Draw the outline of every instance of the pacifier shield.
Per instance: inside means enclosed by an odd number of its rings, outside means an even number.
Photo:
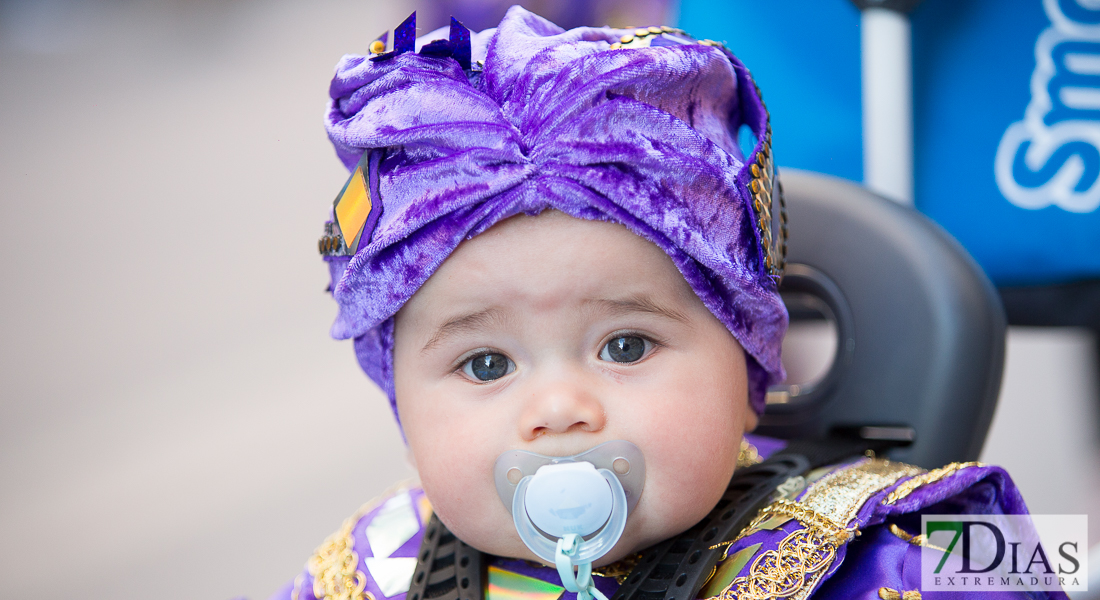
[[[614,502],[612,491],[608,483],[589,462],[570,462],[543,466],[536,471],[525,491],[524,508],[534,525],[544,532],[558,538],[570,533],[586,536],[598,531],[610,518]]]
[[[568,555],[568,561],[576,566],[588,564],[609,552],[624,532],[628,514],[640,497],[645,481],[645,461],[638,446],[624,440],[611,440],[573,456],[547,456],[520,450],[507,451],[498,458],[494,466],[494,480],[501,499],[511,512],[519,537],[533,553],[548,563],[555,563],[559,540],[572,536],[580,538],[574,553]]]

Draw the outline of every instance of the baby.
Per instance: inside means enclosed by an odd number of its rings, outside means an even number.
[[[304,572],[275,598],[409,600],[527,596],[541,600],[638,596],[642,598],[919,597],[919,541],[896,524],[928,505],[956,496],[965,510],[1024,512],[1019,496],[1000,469],[963,464],[928,473],[907,465],[863,458],[824,468],[793,455],[741,470],[783,446],[771,440],[744,441],[763,408],[766,387],[784,378],[778,354],[788,319],[777,290],[785,250],[781,203],[772,166],[768,115],[748,71],[724,48],[667,27],[630,30],[583,28],[566,31],[516,6],[495,29],[473,34],[457,24],[414,41],[414,18],[398,26],[391,51],[379,39],[368,57],[346,56],[336,70],[327,122],[331,140],[353,175],[338,197],[322,244],[340,311],[332,334],[353,341],[361,365],[390,397],[415,462],[422,488],[398,488],[360,510],[315,553]],[[966,490],[980,481],[990,489],[970,502]],[[852,542],[859,531],[883,532],[867,543]],[[743,127],[756,139],[742,150],[737,138]],[[873,570],[868,567],[883,550],[893,558]]]
[[[621,540],[597,564],[614,561],[683,531],[704,517],[720,499],[733,473],[743,432],[755,425],[756,415],[749,407],[744,352],[728,331],[705,307],[661,249],[618,224],[576,219],[556,210],[533,216],[514,216],[460,246],[402,309],[395,318],[394,373],[398,411],[426,493],[441,521],[461,540],[489,554],[538,559],[519,538],[491,477],[497,457],[514,448],[551,456],[572,456],[611,440],[627,440],[637,445],[645,459],[645,487]]]

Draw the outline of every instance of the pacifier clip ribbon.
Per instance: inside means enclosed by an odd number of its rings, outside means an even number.
[[[576,593],[578,600],[607,600],[606,596],[596,588],[592,578],[592,565],[591,561],[580,563],[575,568],[572,560],[577,554],[584,540],[578,534],[567,534],[558,540],[555,555],[555,562],[558,573],[566,590]]]

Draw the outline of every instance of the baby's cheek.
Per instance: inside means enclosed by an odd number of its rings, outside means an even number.
[[[532,558],[519,539],[508,512],[496,494],[495,488],[489,490],[482,485],[471,485],[461,480],[459,473],[451,473],[449,477],[436,481],[434,486],[424,481],[425,492],[439,517],[456,536],[477,549],[490,554],[512,557]]]
[[[423,487],[440,518],[460,537],[476,544],[482,531],[499,531],[502,526],[498,521],[508,516],[496,492],[492,477],[492,466],[495,459],[486,442],[462,428],[444,426],[432,432],[433,438],[415,448],[414,453]]]
[[[699,394],[686,406],[666,407],[651,414],[655,417],[648,428],[654,433],[645,440],[644,450],[647,462],[647,493],[652,492],[650,499],[656,512],[673,527],[689,526],[707,514],[717,502],[726,488],[734,470],[741,436],[737,419],[725,402],[710,401],[705,394]]]
[[[421,481],[433,509],[452,531],[464,539],[468,537],[473,539],[476,533],[484,528],[482,520],[487,512],[484,508],[486,503],[484,498],[479,498],[478,487],[469,483],[470,473],[452,467],[447,463],[441,461],[430,468],[421,470]]]

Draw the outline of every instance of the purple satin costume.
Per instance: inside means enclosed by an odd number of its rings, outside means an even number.
[[[511,215],[556,209],[575,217],[619,223],[664,249],[705,304],[746,349],[753,407],[761,412],[766,385],[783,380],[779,351],[788,318],[766,267],[750,191],[750,167],[762,147],[768,116],[746,68],[723,48],[691,42],[666,43],[656,34],[646,47],[618,48],[634,30],[580,28],[567,31],[515,6],[497,28],[470,35],[470,60],[479,67],[466,72],[452,56],[408,50],[379,57],[344,56],[332,81],[326,127],[342,161],[353,170],[365,152],[382,151],[375,180],[382,212],[352,257],[328,257],[333,294],[340,308],[333,337],[353,340],[360,365],[394,402],[392,371],[393,316],[458,245]],[[1001,468],[975,464],[952,465],[928,472],[898,463],[866,458],[810,473],[800,488],[788,490],[733,542],[700,598],[784,597],[825,599],[919,597],[919,514],[1027,514],[1019,492]],[[287,600],[404,600],[431,507],[419,488],[399,488],[360,510],[317,550],[303,573],[272,598]],[[552,589],[561,582],[554,568],[490,556],[487,599],[573,600],[577,594]],[[747,158],[737,146],[736,134],[746,124],[760,141]],[[783,448],[784,442],[748,436],[763,458]],[[596,576],[596,586],[610,598],[620,583],[613,576]],[[499,582],[523,580],[531,591],[523,594]],[[445,34],[435,32],[418,41],[416,51]],[[838,529],[816,518],[822,515],[842,524]],[[1061,592],[1031,596],[1065,598]],[[411,48],[411,38],[394,43]]]

